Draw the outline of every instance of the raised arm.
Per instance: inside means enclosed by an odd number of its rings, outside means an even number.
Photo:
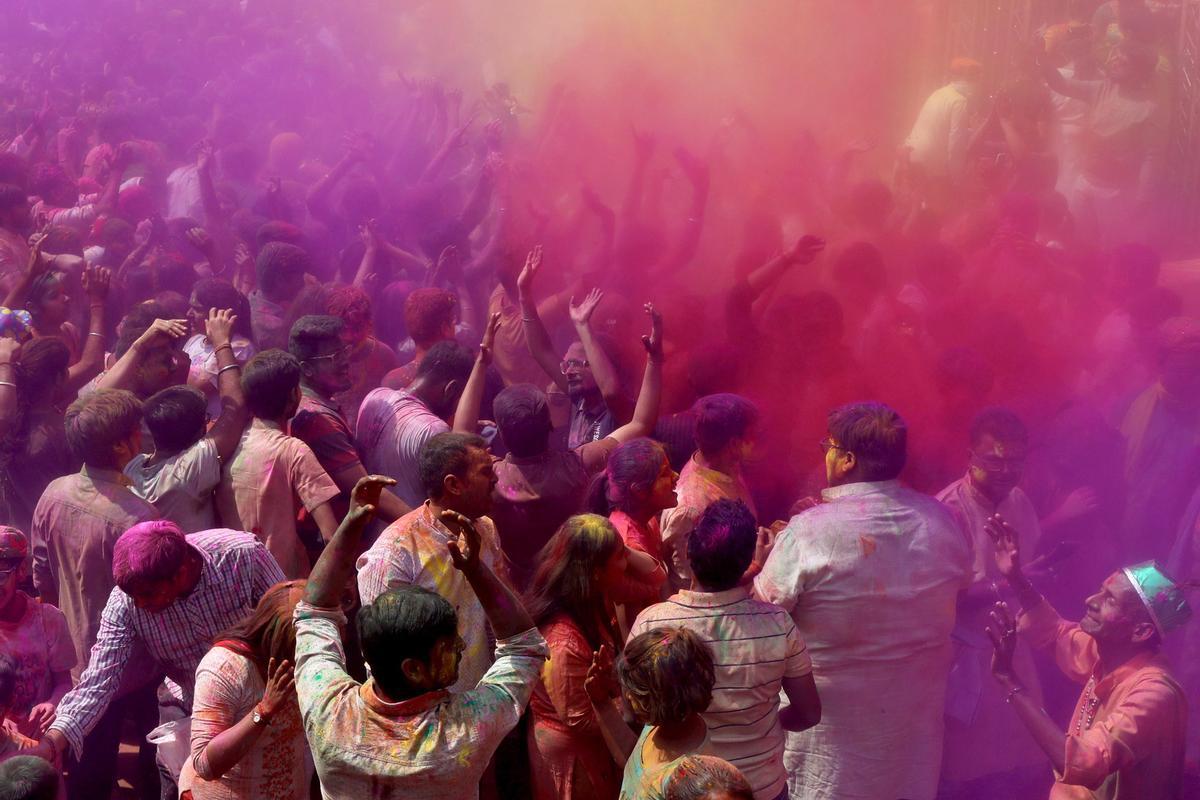
[[[241,687],[225,686],[226,680],[218,674],[205,675],[203,666],[197,678],[195,705],[192,718],[191,739],[192,748],[195,752],[193,764],[198,777],[209,781],[221,778],[248,754],[276,713],[288,702],[292,702],[295,689],[292,663],[285,659],[278,663],[273,657],[268,660],[266,686],[261,699],[252,710],[235,721],[228,712],[227,696]],[[257,723],[253,720],[257,714],[264,722]]]
[[[615,367],[608,355],[595,339],[590,324],[590,319],[603,299],[603,293],[594,287],[580,304],[576,305],[574,297],[570,298],[568,309],[569,315],[589,362],[597,386],[609,407],[620,400],[620,381]]]
[[[79,360],[68,368],[68,375],[64,390],[72,396],[103,369],[105,350],[105,310],[111,278],[110,270],[99,267],[87,267],[82,277],[83,289],[89,301],[89,319],[88,330]]]
[[[478,419],[486,385],[486,371],[492,360],[492,350],[496,332],[499,326],[501,315],[498,311],[491,315],[481,342],[478,354],[469,377],[460,396],[454,419],[454,432],[475,434],[478,424]]]
[[[218,367],[217,375],[218,391],[221,402],[221,412],[208,433],[216,448],[219,460],[223,463],[233,454],[240,441],[244,429],[250,418],[241,387],[240,366],[235,357],[231,341],[233,327],[237,319],[232,309],[219,310],[212,308],[205,324],[207,337],[212,344]]]
[[[42,248],[46,239],[46,233],[39,233],[30,238],[30,254],[25,270],[6,296],[3,304],[5,308],[14,309],[21,308],[34,281],[41,275],[48,271],[50,265],[48,261],[42,257]]]
[[[537,245],[530,253],[518,278],[518,294],[527,345],[534,358],[559,389],[565,393],[567,389],[566,379],[559,366],[559,359],[543,323],[532,292],[534,281],[542,265],[543,249],[541,245]]]
[[[530,630],[536,626],[514,591],[480,558],[483,547],[481,537],[471,520],[455,511],[442,511],[441,520],[451,531],[457,531],[460,538],[448,543],[449,554],[455,568],[461,571],[473,590],[482,607],[497,640],[507,639]]]
[[[350,510],[322,552],[310,575],[306,588],[305,601],[311,605],[320,608],[338,608],[343,591],[353,577],[355,561],[363,549],[362,535],[367,525],[375,514],[380,494],[385,486],[395,485],[396,480],[380,475],[368,475],[359,480],[352,491]]]
[[[143,361],[156,342],[162,342],[164,337],[169,340],[182,338],[188,334],[187,320],[168,320],[156,319],[152,324],[130,347],[104,376],[97,382],[97,388],[116,389],[132,389],[136,383],[136,375]]]
[[[18,389],[15,379],[16,365],[19,361],[20,343],[10,337],[0,337],[0,439],[1,441],[18,421]]]
[[[644,307],[651,320],[651,334],[641,338],[647,353],[647,361],[641,388],[631,421],[615,430],[610,436],[620,442],[625,442],[637,438],[650,435],[656,426],[659,412],[662,382],[662,367],[664,360],[662,315],[648,302]]]

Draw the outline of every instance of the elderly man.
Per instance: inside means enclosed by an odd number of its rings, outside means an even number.
[[[1166,800],[1181,797],[1187,710],[1186,698],[1160,648],[1166,635],[1189,619],[1191,612],[1181,590],[1151,561],[1115,571],[1086,602],[1086,614],[1079,623],[1065,622],[1031,585],[1021,570],[1017,532],[998,517],[988,525],[995,544],[995,564],[1017,595],[1022,608],[1017,625],[1004,604],[996,604],[988,628],[995,650],[993,672],[1023,725],[1050,760],[1057,778],[1049,794],[1051,800]],[[1012,668],[1017,629],[1034,645],[1053,653],[1060,669],[1070,678],[1085,685],[1065,734],[1041,707]]]
[[[821,722],[808,730],[788,734],[784,756],[791,796],[828,800],[902,797],[911,800],[932,800],[936,794],[943,736],[943,702],[950,663],[956,596],[970,584],[970,545],[947,510],[932,498],[903,487],[897,479],[906,462],[906,424],[894,410],[880,403],[846,405],[828,414],[828,438],[822,442],[829,488],[822,492],[822,503],[794,517],[782,532],[754,584],[757,596],[788,609],[808,647],[823,711]]]

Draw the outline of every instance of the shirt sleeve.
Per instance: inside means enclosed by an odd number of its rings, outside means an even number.
[[[194,690],[190,734],[190,751],[196,775],[205,780],[214,780],[206,753],[207,746],[213,738],[237,724],[241,718],[238,711],[244,704],[245,688],[233,680],[231,674],[231,659],[222,648],[213,648],[202,660],[197,670]]]
[[[1052,650],[1057,665],[1072,680],[1082,683],[1089,679],[1098,660],[1098,653],[1094,639],[1083,632],[1078,624],[1063,620],[1049,603],[1044,600],[1033,608],[1023,610],[1017,620],[1019,633],[1038,649]]]
[[[361,556],[357,562],[359,594],[363,605],[371,603],[392,585],[413,582],[416,573],[411,553],[407,549],[395,546],[395,542],[389,538],[380,540]]]
[[[784,677],[789,678],[803,677],[812,673],[812,662],[805,641],[794,623],[788,617],[787,622],[790,627],[787,634],[786,644],[787,648]]]
[[[46,536],[46,532],[49,522],[46,518],[46,513],[40,501],[33,516],[31,533],[33,562],[33,580],[35,588],[39,596],[51,598],[57,602],[58,596],[58,588],[55,572],[50,563]]]
[[[798,534],[796,529],[790,525],[780,533],[775,545],[761,571],[754,579],[754,594],[761,600],[775,604],[790,612],[794,607],[803,590],[803,577],[801,573],[797,551],[798,547]]]
[[[319,608],[301,600],[295,610],[296,648],[295,684],[300,708],[306,731],[322,739],[328,722],[336,712],[338,697],[346,692],[356,691],[359,685],[346,671],[339,626],[345,622],[345,617],[341,610]]]
[[[496,659],[475,688],[464,696],[469,707],[472,702],[479,703],[479,720],[490,719],[498,739],[514,728],[527,705],[540,672],[549,654],[547,644],[537,628],[497,642]]]
[[[219,483],[221,478],[221,465],[215,442],[210,438],[205,437],[188,449],[180,460],[178,476],[182,485],[187,487],[195,497],[209,496]]]
[[[307,445],[296,438],[292,443],[294,452],[291,462],[291,480],[293,489],[309,512],[339,495],[340,490],[322,467]]]
[[[77,758],[80,754],[84,737],[92,730],[108,707],[121,683],[136,637],[131,625],[129,599],[120,588],[113,588],[101,616],[100,626],[88,665],[84,671],[77,686],[64,697],[57,709],[57,716],[50,729],[58,730],[68,741]]]
[[[1186,701],[1162,678],[1155,676],[1141,681],[1127,693],[1105,718],[1081,734],[1067,736],[1062,783],[1083,786],[1093,790],[1098,789],[1108,776],[1142,761],[1148,752],[1163,745],[1161,733],[1168,725],[1167,721],[1179,714]]]
[[[700,516],[700,511],[690,507],[682,508],[678,507],[663,516],[662,531],[664,554],[672,581],[672,585],[678,588],[687,588],[691,582],[691,570],[686,551],[688,538]]]
[[[291,434],[305,442],[327,474],[333,476],[346,469],[361,465],[359,453],[350,437],[348,428],[340,426],[326,414],[303,410],[291,420]]]
[[[64,672],[72,669],[79,663],[69,631],[65,615],[55,606],[42,603],[40,607],[43,620],[43,628],[47,636],[48,668],[51,672]]]

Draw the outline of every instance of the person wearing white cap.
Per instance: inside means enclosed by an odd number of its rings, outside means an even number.
[[[1049,795],[1052,800],[1172,800],[1181,796],[1187,719],[1187,700],[1160,648],[1165,635],[1186,622],[1192,614],[1181,587],[1168,578],[1155,562],[1144,562],[1114,572],[1086,602],[1087,613],[1079,623],[1065,622],[1034,588],[1021,570],[1017,535],[998,515],[989,521],[989,531],[995,544],[997,566],[1018,596],[1023,610],[1015,622],[1002,602],[993,610],[987,631],[994,644],[993,674],[1007,691],[1007,700],[1054,767],[1055,781]],[[1085,686],[1065,733],[1027,692],[1012,668],[1017,631],[1033,645],[1051,651],[1064,674]]]

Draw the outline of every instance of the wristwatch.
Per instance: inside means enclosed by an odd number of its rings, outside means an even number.
[[[255,706],[252,713],[252,723],[257,726],[269,726],[271,723],[271,719],[269,715],[265,714],[260,710],[259,706]]]

